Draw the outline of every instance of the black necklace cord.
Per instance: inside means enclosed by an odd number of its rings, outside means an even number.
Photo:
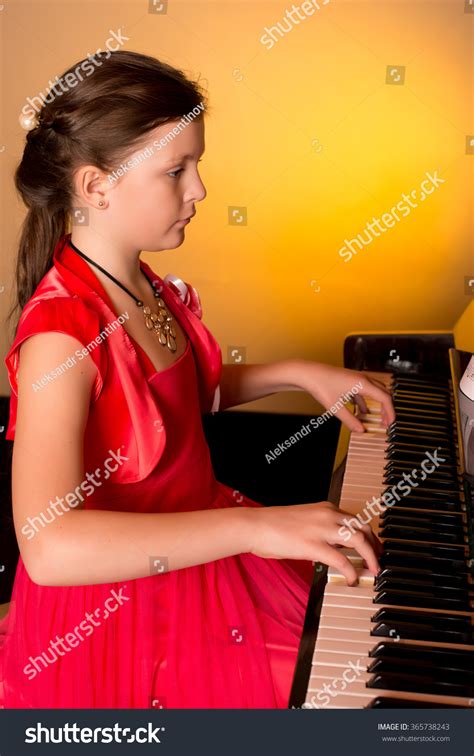
[[[138,298],[126,287],[99,264],[87,256],[72,243],[72,241],[68,241],[70,245],[77,254],[100,270],[110,279],[130,296],[131,296],[139,307],[143,307],[144,302]],[[144,272],[141,268],[140,268],[147,281],[148,281],[153,291],[155,298],[160,298],[160,293],[155,287],[153,283]]]

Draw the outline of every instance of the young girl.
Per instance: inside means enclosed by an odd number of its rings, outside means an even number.
[[[185,225],[207,194],[196,167],[204,151],[203,92],[181,72],[150,57],[122,50],[76,64],[61,78],[66,85],[42,107],[35,127],[28,132],[24,154],[14,179],[28,210],[20,240],[17,273],[18,305],[22,312],[6,363],[12,390],[8,438],[13,439],[13,509],[20,556],[9,613],[1,625],[0,701],[5,708],[228,708],[287,707],[315,559],[336,566],[354,584],[357,572],[338,547],[352,545],[376,574],[379,543],[365,525],[346,543],[338,533],[345,514],[328,502],[282,507],[264,507],[215,480],[200,416],[280,391],[304,388],[326,407],[361,380],[363,394],[381,402],[384,425],[394,420],[390,396],[358,373],[297,359],[266,365],[222,366],[220,348],[202,321],[197,290],[173,276],[161,277],[139,258],[142,250],[174,249],[183,243]],[[354,430],[363,430],[362,424],[345,407],[337,414]]]

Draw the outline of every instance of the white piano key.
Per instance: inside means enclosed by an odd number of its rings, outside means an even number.
[[[359,585],[374,585],[374,577],[373,573],[369,570],[365,568],[357,569],[357,574],[359,582]],[[328,582],[347,585],[346,578],[340,571],[335,568],[330,566],[328,569]]]

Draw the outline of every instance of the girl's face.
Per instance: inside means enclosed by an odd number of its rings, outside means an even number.
[[[189,123],[175,136],[172,131],[179,121],[171,122],[149,132],[142,146],[126,158],[122,164],[123,175],[118,175],[119,165],[115,170],[116,181],[112,173],[107,179],[108,186],[105,195],[108,205],[106,213],[102,213],[102,219],[109,221],[113,236],[123,244],[135,249],[153,251],[178,247],[184,240],[186,224],[180,222],[196,213],[195,203],[206,198],[206,190],[198,172],[198,163],[204,151],[204,123],[201,117]],[[160,139],[171,132],[166,145],[159,147]],[[141,162],[130,167],[127,163],[139,155]]]

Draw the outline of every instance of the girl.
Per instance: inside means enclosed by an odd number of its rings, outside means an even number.
[[[345,514],[328,502],[284,507],[264,507],[215,480],[202,427],[201,413],[220,410],[279,391],[303,388],[327,407],[360,380],[365,394],[382,403],[385,426],[394,419],[390,397],[360,374],[298,359],[267,365],[222,366],[220,348],[202,322],[197,290],[172,276],[162,278],[140,259],[141,250],[173,249],[184,241],[184,228],[206,193],[196,166],[204,150],[204,92],[181,72],[153,58],[129,51],[94,56],[95,68],[85,77],[85,60],[62,75],[66,86],[42,108],[16,173],[16,185],[28,209],[20,240],[17,273],[18,304],[22,312],[6,362],[12,389],[10,421],[6,438],[13,439],[13,509],[20,554],[9,613],[2,624],[1,673],[5,708],[150,708],[283,708],[287,705],[313,569],[311,559],[337,566],[351,584],[357,579],[353,566],[338,548],[343,542],[338,532]],[[379,544],[365,525],[346,544],[357,549],[375,574]],[[353,430],[362,430],[362,424],[345,407],[338,414]]]

